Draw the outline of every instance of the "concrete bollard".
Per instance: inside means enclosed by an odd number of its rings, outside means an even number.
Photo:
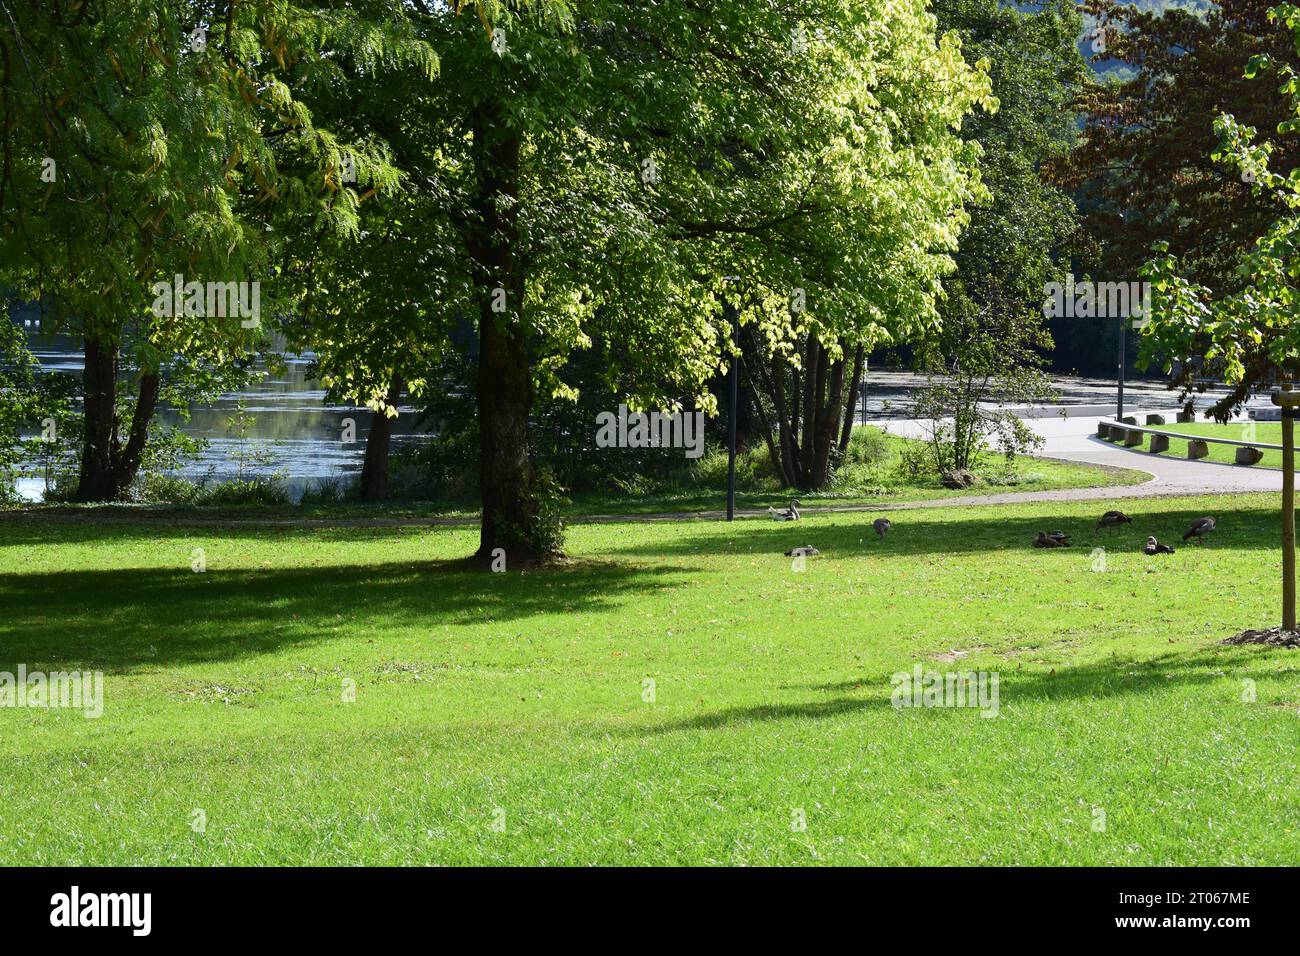
[[[1148,414],[1145,419],[1145,423],[1147,426],[1160,425],[1166,425],[1166,420],[1164,416],[1159,414]]]
[[[1237,447],[1235,455],[1236,463],[1240,465],[1253,465],[1258,463],[1263,457],[1263,452],[1257,448],[1251,447]]]
[[[1151,435],[1150,451],[1153,453],[1168,452],[1170,441],[1169,436],[1165,435]]]
[[[1124,443],[1126,447],[1134,447],[1142,445],[1145,437],[1144,433],[1135,429],[1131,429],[1126,432]]]
[[[1202,440],[1189,440],[1188,445],[1188,458],[1193,460],[1207,457],[1209,453],[1208,443]]]
[[[1138,425],[1137,418],[1134,416],[1126,416],[1120,420],[1122,423],[1135,426]]]

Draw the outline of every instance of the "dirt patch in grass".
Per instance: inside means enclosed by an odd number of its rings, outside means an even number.
[[[1225,639],[1220,643],[1224,645],[1235,645],[1258,644],[1294,648],[1300,648],[1300,633],[1293,631],[1284,631],[1280,625],[1272,628],[1257,630],[1246,630],[1236,635]]]

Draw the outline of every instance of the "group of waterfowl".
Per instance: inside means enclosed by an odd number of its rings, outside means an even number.
[[[1207,516],[1194,520],[1182,536],[1183,541],[1195,540],[1202,544],[1205,536],[1216,530],[1216,518]],[[1059,548],[1072,546],[1067,532],[1059,531],[1049,532],[1039,531],[1031,544],[1037,548]],[[1133,518],[1121,511],[1112,509],[1105,512],[1095,524],[1094,533],[1103,529],[1113,529],[1133,522]],[[778,510],[769,506],[768,513],[773,520],[786,521],[800,521],[800,501],[792,500],[788,509]],[[1155,536],[1148,536],[1143,550],[1146,555],[1175,554],[1175,548],[1158,541]],[[872,527],[882,541],[893,525],[889,518],[874,519]],[[806,545],[785,552],[786,557],[796,557],[816,555],[820,553],[814,546]]]
[[[1194,520],[1182,536],[1183,541],[1195,540],[1203,544],[1205,536],[1216,530],[1216,520],[1212,517],[1207,516]],[[1033,542],[1033,546],[1039,548],[1070,547],[1069,537],[1064,532],[1058,531],[1050,533],[1039,531]],[[1108,510],[1100,517],[1093,532],[1108,528],[1116,528],[1125,524],[1132,524],[1133,518],[1118,510]],[[1175,554],[1175,548],[1159,542],[1155,536],[1148,536],[1143,550],[1146,555]]]
[[[768,506],[768,515],[774,520],[783,521],[800,521],[800,502],[796,499],[791,501],[789,508],[780,510]],[[810,545],[806,545],[794,548],[784,553],[786,557],[805,557],[821,554],[816,548]],[[874,520],[872,526],[879,538],[884,540],[886,533],[892,528],[891,520],[882,517]]]
[[[777,510],[769,505],[768,510],[769,515],[773,520],[784,521],[800,521],[800,502],[796,499],[791,501],[788,509]],[[879,538],[883,539],[892,526],[891,520],[882,517],[875,520],[872,526]],[[808,549],[813,553],[818,553],[813,549]],[[790,556],[789,551],[786,556]]]

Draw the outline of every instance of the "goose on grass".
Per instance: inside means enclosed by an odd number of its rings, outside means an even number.
[[[1182,537],[1183,541],[1195,538],[1198,542],[1203,543],[1204,537],[1214,531],[1217,527],[1215,518],[1207,516],[1194,520]]]
[[[800,503],[797,499],[792,501],[788,509],[779,511],[771,506],[768,507],[769,516],[774,520],[789,521],[800,519]]]
[[[1104,528],[1115,528],[1122,524],[1132,524],[1132,518],[1121,511],[1117,510],[1108,510],[1101,517],[1097,523],[1094,531]]]

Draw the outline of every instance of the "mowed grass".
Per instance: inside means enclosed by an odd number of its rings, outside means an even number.
[[[817,514],[795,525],[763,521],[599,524],[571,528],[567,567],[489,575],[454,563],[474,548],[475,532],[459,528],[220,529],[0,520],[0,670],[89,668],[106,671],[105,712],[98,720],[65,710],[0,709],[0,853],[9,864],[1294,864],[1300,852],[1300,652],[1215,646],[1220,637],[1276,621],[1280,574],[1277,499],[1263,496],[1124,502],[1136,522],[1119,533],[1091,533],[1104,502],[899,511],[885,543],[870,534],[871,514]],[[977,709],[893,708],[890,677],[915,666],[999,672],[999,716],[986,720]],[[1154,560],[1137,550],[1148,533],[1175,540],[1189,519],[1213,513],[1220,529],[1208,544]],[[1076,535],[1071,550],[1031,550],[1033,532],[1061,528]],[[798,573],[780,552],[805,543],[823,551]],[[195,547],[205,549],[206,573],[190,571]]]
[[[1282,444],[1281,423],[1255,422],[1221,424],[1210,422],[1196,422],[1153,427],[1177,433],[1266,444]],[[1236,446],[1209,443],[1207,460],[1235,464]],[[1281,451],[1262,449],[1263,457],[1259,463],[1249,467],[1281,469]],[[1186,459],[1188,440],[1171,437],[1169,451],[1162,453]],[[1144,447],[1149,448],[1149,436]]]

